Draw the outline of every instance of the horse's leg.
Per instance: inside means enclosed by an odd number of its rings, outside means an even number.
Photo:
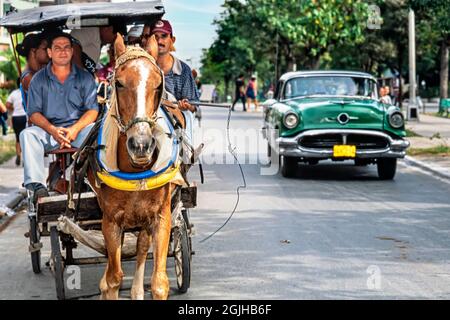
[[[105,272],[100,282],[101,299],[113,300],[117,300],[119,291],[123,276],[121,265],[121,239],[122,231],[116,223],[104,219],[102,223],[102,230],[104,237],[108,256],[108,260]]]
[[[145,264],[147,256],[148,251],[150,247],[152,238],[150,234],[146,230],[142,230],[139,234],[137,242],[137,247],[136,268],[131,291],[131,298],[134,300],[144,300],[144,282]]]
[[[167,274],[166,266],[171,227],[171,222],[170,199],[166,199],[165,204],[162,208],[161,212],[158,216],[153,235],[153,249],[154,265],[151,282],[152,297],[156,300],[163,300],[167,299],[169,291],[169,282]]]

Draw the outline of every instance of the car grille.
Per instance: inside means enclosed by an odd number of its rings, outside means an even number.
[[[339,134],[321,134],[323,135],[306,136],[300,139],[299,144],[302,147],[312,149],[332,149],[334,145],[340,145],[344,144],[344,139],[343,135]],[[360,134],[348,134],[346,144],[349,145],[355,145],[357,149],[369,150],[374,149],[384,149],[389,146],[389,142],[386,138],[377,136]]]

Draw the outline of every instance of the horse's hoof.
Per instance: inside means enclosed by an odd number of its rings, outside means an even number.
[[[157,288],[159,289],[152,290],[152,299],[155,300],[166,300],[168,299],[168,295],[169,291],[167,287],[167,289],[163,288]]]
[[[134,300],[144,300],[144,291],[138,290],[132,290],[131,293],[131,299]]]

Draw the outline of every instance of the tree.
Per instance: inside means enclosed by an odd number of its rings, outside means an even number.
[[[427,23],[432,26],[432,29],[440,31],[440,40],[439,38],[440,46],[440,95],[441,99],[448,98],[449,65],[450,28],[450,20],[449,16],[450,8],[450,1],[420,0],[409,0],[409,3],[412,9],[416,12],[418,19]]]
[[[319,67],[320,59],[331,47],[349,42],[356,44],[363,41],[363,33],[368,15],[368,6],[363,1],[355,0],[327,0],[323,1],[309,0],[247,0],[250,14],[254,15],[260,26],[269,36],[268,41],[272,41],[277,38],[287,61],[286,69],[291,70],[295,63],[306,69],[315,69]]]
[[[222,15],[220,20],[215,21],[217,27],[217,38],[208,50],[204,52],[202,60],[202,78],[203,82],[208,81],[212,81],[216,83],[223,81],[224,87],[224,93],[225,99],[229,92],[229,82],[240,73],[252,69],[255,64],[253,56],[253,52],[249,43],[240,24],[241,23],[243,8],[239,1],[226,1],[224,5],[226,10]]]

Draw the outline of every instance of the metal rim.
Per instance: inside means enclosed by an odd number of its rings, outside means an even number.
[[[30,233],[29,237],[30,241],[30,247],[40,243],[40,234],[38,225],[36,220],[36,216],[29,217],[30,221]],[[34,273],[37,274],[41,273],[41,252],[40,250],[36,250],[30,253],[31,257],[32,267]]]
[[[59,237],[59,233],[56,226],[52,226],[50,234],[51,240],[51,268],[54,273],[56,290],[58,300],[65,300],[64,274],[64,264],[61,253],[60,246]]]
[[[190,286],[190,271],[191,251],[189,247],[188,236],[187,232],[186,225],[183,220],[183,223],[181,227],[176,227],[174,230],[174,238],[173,236],[174,244],[175,273],[177,282],[177,286],[180,292],[183,293],[187,292],[187,291]]]

